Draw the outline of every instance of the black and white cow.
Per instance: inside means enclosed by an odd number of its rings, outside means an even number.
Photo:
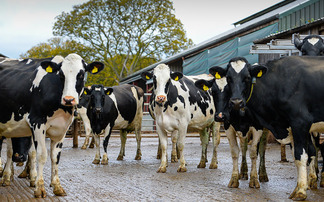
[[[157,172],[166,172],[167,162],[167,156],[166,152],[167,148],[167,133],[172,133],[172,138],[177,137],[177,143],[180,156],[180,165],[177,171],[180,172],[187,172],[186,164],[183,153],[184,145],[184,139],[188,129],[197,129],[201,131],[200,133],[202,142],[202,156],[201,161],[198,167],[204,167],[206,160],[206,150],[208,143],[208,137],[207,128],[211,127],[214,123],[214,118],[215,108],[213,103],[213,99],[210,92],[206,92],[196,87],[191,79],[189,79],[181,73],[177,72],[171,72],[168,66],[164,64],[161,64],[154,68],[153,73],[149,72],[143,72],[141,76],[145,80],[153,79],[153,91],[151,97],[152,101],[150,104],[151,115],[155,118],[157,130],[162,150],[161,163]],[[218,145],[219,141],[215,137],[219,137],[219,123],[217,123],[213,131],[217,135],[212,137],[214,144]],[[217,168],[217,159],[216,148],[214,147],[212,162],[212,168]]]
[[[240,112],[226,110],[227,102],[223,102],[230,96],[229,92],[226,77],[221,77],[222,73],[226,71],[221,68],[217,67],[213,67],[208,71],[216,78],[208,81],[203,79],[195,82],[196,86],[201,89],[211,89],[214,100],[215,108],[216,106],[215,121],[224,122],[224,126],[229,143],[233,162],[233,167],[231,179],[228,185],[231,188],[237,188],[239,185],[239,179],[248,179],[247,171],[248,172],[246,159],[247,143],[250,136],[253,138],[250,150],[250,156],[252,164],[251,169],[249,186],[252,188],[261,188],[258,180],[257,165],[258,144],[261,143],[260,148],[260,156],[259,179],[262,182],[267,182],[268,178],[265,167],[265,161],[264,157],[266,140],[267,133],[263,131],[263,127],[258,124],[253,124],[253,117],[248,114],[244,118],[240,118]],[[241,172],[239,173],[238,165],[239,153],[239,149],[236,136],[239,136],[242,153],[242,157]],[[263,141],[260,142],[261,136]],[[219,71],[223,70],[223,72]]]
[[[140,146],[141,142],[141,126],[143,114],[143,98],[144,94],[143,90],[139,87],[127,84],[106,88],[102,85],[92,85],[91,90],[86,88],[84,93],[91,96],[90,103],[87,109],[87,113],[95,139],[96,149],[97,147],[95,158],[92,164],[99,164],[100,162],[100,134],[104,133],[104,139],[103,144],[104,152],[101,164],[108,164],[107,148],[112,129],[120,130],[121,146],[120,152],[117,160],[123,160],[123,156],[125,156],[125,145],[127,137],[127,132],[135,131],[137,144],[137,150],[135,160],[140,160],[142,155]]]
[[[87,94],[86,93],[85,95],[86,91],[84,91],[80,98],[79,103],[77,106],[77,112],[80,116],[83,122],[83,123],[85,130],[85,136],[86,134],[85,140],[81,148],[81,149],[85,149],[87,148],[89,144],[89,140],[90,136],[92,130],[91,129],[90,121],[87,115],[87,109],[90,103],[90,101],[91,95]],[[88,90],[91,90],[91,86],[87,86]],[[91,143],[90,145],[89,149],[91,147]],[[91,139],[94,140],[94,137]]]
[[[257,65],[250,65],[245,58],[238,57],[231,60],[224,74],[227,79],[230,96],[224,100],[227,102],[230,110],[239,111],[243,117],[247,109],[251,114],[261,125],[270,130],[277,139],[282,142],[293,142],[294,157],[298,175],[297,182],[297,186],[289,197],[295,200],[305,200],[307,196],[306,192],[309,183],[316,182],[316,174],[314,169],[315,149],[311,139],[310,131],[313,124],[324,120],[324,107],[321,102],[324,98],[324,83],[321,81],[324,76],[324,58],[320,57],[305,57],[291,56],[268,62],[265,66]],[[310,162],[310,171],[307,183],[307,162]],[[291,127],[291,133],[288,132]]]
[[[0,136],[4,136],[9,138],[16,137],[23,137],[32,135],[37,153],[38,168],[36,182],[35,197],[46,197],[46,193],[44,185],[43,170],[47,157],[47,151],[45,143],[46,134],[51,140],[51,153],[52,167],[51,184],[55,195],[66,195],[66,194],[60,183],[58,175],[58,165],[65,134],[73,120],[74,107],[78,104],[80,95],[84,86],[84,72],[97,73],[103,69],[104,65],[99,62],[94,62],[90,64],[86,64],[82,58],[76,54],[70,54],[66,57],[57,56],[47,59],[35,59],[13,60],[4,58],[0,60],[0,78],[0,104],[1,108],[0,119]],[[6,167],[3,173],[3,182],[5,186],[10,179],[10,169]]]
[[[324,42],[320,35],[310,35],[306,37],[301,41],[298,37],[295,37],[294,40],[294,44],[297,49],[302,52],[302,55],[315,56],[317,56],[324,55]]]

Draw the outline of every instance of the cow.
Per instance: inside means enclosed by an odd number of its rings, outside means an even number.
[[[219,74],[213,70],[217,67],[213,67],[208,71],[216,78],[210,81],[202,79],[195,82],[195,85],[202,90],[207,90],[211,89],[214,100],[214,104],[216,108],[216,112],[214,117],[215,121],[224,122],[224,126],[227,138],[228,138],[233,162],[233,167],[231,179],[228,185],[231,188],[237,188],[239,185],[239,179],[249,179],[247,174],[248,170],[246,160],[247,143],[251,136],[253,137],[250,149],[250,156],[252,164],[251,169],[249,186],[252,188],[260,188],[260,184],[259,181],[263,182],[267,182],[268,178],[265,167],[265,161],[264,156],[267,131],[263,132],[263,127],[258,124],[253,124],[253,118],[248,116],[243,119],[236,120],[240,115],[236,111],[226,112],[226,103],[222,101],[229,96],[228,85],[225,77],[221,78]],[[262,136],[261,149],[260,155],[259,180],[256,166],[258,144]],[[239,151],[236,135],[239,137],[241,146],[242,156],[241,172],[239,173],[238,165]]]
[[[52,169],[51,184],[55,195],[67,195],[60,183],[58,175],[58,165],[65,135],[67,130],[73,120],[73,114],[75,107],[79,102],[79,97],[83,90],[85,72],[89,72],[95,74],[99,72],[104,68],[104,64],[100,62],[93,62],[87,65],[79,55],[72,53],[64,58],[61,56],[56,56],[52,58],[42,59],[9,60],[5,58],[0,60],[0,87],[1,91],[0,96],[0,104],[1,108],[0,121],[0,136],[9,137],[7,138],[32,136],[34,141],[37,157],[38,168],[34,195],[36,197],[46,197],[46,193],[44,185],[43,170],[47,157],[47,151],[45,143],[45,135],[51,139],[51,153]],[[10,178],[11,170],[6,167],[3,173],[2,184],[6,185],[10,184]]]
[[[243,118],[248,110],[259,124],[271,131],[277,140],[282,143],[288,143],[292,141],[294,157],[298,175],[296,187],[289,198],[296,200],[304,200],[308,197],[306,191],[309,184],[313,184],[317,179],[314,168],[315,148],[312,142],[310,132],[313,124],[324,120],[324,108],[320,101],[324,99],[324,94],[322,90],[324,86],[322,79],[324,75],[324,58],[320,57],[290,56],[267,62],[265,65],[250,65],[246,59],[242,57],[234,58],[230,60],[226,69],[219,68],[215,71],[222,76],[225,76],[228,83],[229,91],[229,96],[223,100],[228,104],[229,110],[238,112]],[[307,162],[310,162],[310,170],[307,183]]]
[[[300,51],[301,51],[302,55],[315,56],[317,56],[324,55],[324,42],[320,35],[309,35],[306,37],[301,41],[300,40],[298,37],[294,37],[294,44],[296,48]]]
[[[153,83],[152,102],[150,103],[151,113],[155,118],[157,131],[162,150],[161,163],[157,172],[164,173],[166,172],[167,162],[167,156],[166,152],[167,148],[167,133],[172,133],[172,138],[177,137],[177,144],[180,156],[180,165],[177,170],[179,172],[185,172],[187,171],[185,158],[183,154],[184,144],[184,140],[188,129],[195,129],[201,131],[200,133],[202,142],[202,156],[201,161],[198,166],[199,167],[201,163],[205,164],[206,160],[206,150],[208,142],[208,137],[207,128],[211,127],[214,123],[213,117],[215,112],[215,108],[213,102],[213,98],[209,92],[205,92],[196,87],[193,81],[189,79],[180,72],[171,72],[169,67],[164,64],[160,64],[154,68],[153,72],[143,72],[141,75],[142,79],[147,80],[153,79]],[[217,166],[217,159],[216,148],[214,147],[212,162],[215,169]],[[214,131],[217,137],[219,137],[219,122],[217,123]],[[213,139],[215,144],[219,143],[219,138],[218,141]]]
[[[85,130],[85,136],[86,134],[85,140],[81,148],[81,149],[85,149],[87,148],[89,144],[89,140],[91,132],[91,128],[90,121],[87,115],[87,109],[89,105],[91,96],[89,94],[85,94],[83,91],[83,95],[82,93],[78,106],[77,104],[77,112],[80,116],[83,122]],[[94,145],[90,144],[89,148],[94,147],[92,146]],[[90,86],[86,87],[90,90],[91,88]],[[91,139],[94,140],[94,138]]]
[[[86,88],[84,94],[90,95],[91,99],[87,111],[87,115],[90,121],[91,128],[95,137],[96,153],[95,158],[92,163],[95,164],[100,164],[100,134],[104,133],[104,139],[103,143],[104,153],[101,162],[101,164],[106,165],[108,164],[107,148],[112,129],[120,130],[121,146],[120,152],[116,160],[122,160],[125,155],[125,145],[127,137],[127,132],[135,131],[137,144],[137,150],[135,160],[141,160],[141,150],[140,146],[141,142],[141,126],[143,114],[143,99],[144,93],[141,88],[133,85],[125,84],[123,85],[105,88],[103,85],[92,85],[90,90]]]

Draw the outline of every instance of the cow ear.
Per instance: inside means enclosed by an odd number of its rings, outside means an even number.
[[[207,81],[203,79],[201,79],[197,81],[196,80],[195,85],[196,87],[202,90],[207,91],[212,87],[214,80],[215,79]]]
[[[302,48],[303,42],[301,41],[300,40],[295,34],[294,39],[294,44],[297,49],[301,51],[301,46]]]
[[[175,73],[170,73],[170,77],[174,80],[177,81],[183,77],[183,74],[179,72],[173,72]]]
[[[253,65],[252,67],[251,65],[250,71],[250,75],[255,78],[260,78],[264,75],[265,75],[267,71],[267,67],[260,65]]]
[[[111,95],[112,91],[113,93],[113,88],[112,88],[108,87],[110,88],[106,88],[105,87],[104,92],[106,95]]]
[[[44,70],[49,73],[54,73],[60,70],[61,66],[61,63],[59,64],[56,63],[51,61],[45,61],[41,62],[41,65]]]
[[[104,64],[100,62],[93,62],[91,63],[86,65],[85,69],[86,71],[91,73],[92,74],[96,74],[103,70],[104,68]]]
[[[209,73],[215,77],[215,79],[220,79],[224,77],[225,75],[226,77],[226,69],[223,68],[218,66],[214,66],[216,67],[212,67],[209,69]]]
[[[145,72],[141,73],[141,78],[146,81],[152,79],[153,78],[153,74],[150,72]]]

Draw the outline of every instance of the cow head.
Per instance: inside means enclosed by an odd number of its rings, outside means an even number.
[[[81,108],[82,106],[86,108],[87,108],[90,102],[91,94],[89,94],[89,90],[91,90],[91,86],[87,86],[89,87],[84,88],[84,90],[80,98],[78,108]]]
[[[51,61],[45,61],[41,63],[41,67],[48,73],[58,73],[64,86],[61,99],[61,104],[65,106],[76,106],[79,102],[79,97],[82,91],[84,86],[84,82],[85,72],[89,72],[95,74],[99,72],[104,68],[104,64],[100,62],[94,62],[87,65],[80,56],[76,54],[69,54],[67,57],[63,58],[61,62]]]
[[[28,154],[29,150],[31,147],[32,143],[31,136],[29,136],[27,137],[11,138],[12,144],[13,153],[12,160],[15,162],[25,162],[27,159]]]
[[[169,91],[169,87],[172,81],[171,80],[177,81],[183,77],[183,74],[179,72],[171,72],[169,67],[165,64],[161,64],[154,68],[153,73],[149,72],[143,72],[141,75],[142,79],[147,80],[149,80],[153,78],[153,82],[154,92],[156,96],[154,101],[158,103],[158,104],[162,104],[166,102],[167,100],[167,95]]]
[[[202,79],[195,82],[196,87],[197,87],[205,91],[209,90],[210,89],[212,94],[216,111],[215,115],[214,120],[218,122],[223,122],[229,119],[228,102],[225,101],[230,99],[229,98],[229,89],[228,89],[226,77],[225,78],[226,71],[224,68],[215,66],[209,69],[210,74],[214,76],[214,80],[204,80]]]
[[[304,41],[300,41],[298,37],[295,37],[294,40],[294,44],[296,48],[302,52],[302,55],[317,56],[324,55],[324,43],[322,38],[318,35],[309,35],[302,40]]]
[[[227,84],[225,90],[225,94],[222,101],[224,106],[228,105],[228,110],[240,110],[244,115],[244,109],[248,100],[249,100],[251,96],[252,86],[255,82],[257,78],[261,78],[267,71],[266,67],[259,65],[255,65],[251,66],[245,58],[241,57],[237,57],[230,60],[224,73],[224,68],[217,67],[211,70],[214,75],[216,79],[219,78],[226,77]]]
[[[113,89],[111,88],[106,88],[102,85],[92,85],[91,89],[85,88],[84,90],[84,94],[90,95],[90,101],[88,109],[91,111],[89,112],[93,114],[91,115],[95,115],[96,118],[99,119],[104,107],[106,99],[106,95],[110,95],[113,91]]]

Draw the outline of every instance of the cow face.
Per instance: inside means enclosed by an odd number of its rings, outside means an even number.
[[[14,162],[25,162],[27,159],[28,154],[29,150],[30,149],[32,144],[31,137],[32,136],[29,136],[27,137],[11,138],[13,150],[13,154],[12,159]]]
[[[94,62],[87,65],[80,56],[76,54],[70,54],[64,58],[62,62],[58,64],[52,61],[45,61],[40,64],[46,72],[49,73],[59,72],[60,77],[62,82],[64,86],[61,99],[61,104],[65,106],[76,106],[79,102],[79,96],[83,90],[84,84],[84,80],[85,72],[89,72],[95,74],[99,72],[104,68],[104,64],[99,62]]]
[[[259,65],[255,65],[251,66],[245,58],[241,57],[237,57],[230,60],[226,70],[226,78],[228,89],[229,94],[225,96],[225,102],[228,101],[229,110],[240,110],[244,113],[244,107],[246,106],[246,102],[250,99],[252,90],[252,85],[255,81],[256,78],[260,78],[266,73],[267,69],[266,67]],[[215,74],[223,74],[216,71]]]
[[[91,94],[89,93],[91,89],[91,86],[86,87],[88,88],[84,88],[84,90],[81,96],[79,103],[78,108],[81,108],[82,106],[86,108],[87,108],[90,102]]]
[[[89,94],[91,98],[90,99],[89,108],[90,106],[91,113],[96,115],[97,119],[99,119],[104,107],[106,99],[106,95],[110,95],[113,91],[113,89],[111,88],[104,88],[104,86],[102,85],[93,85],[90,90],[86,88],[85,91],[85,93]]]
[[[197,87],[205,91],[211,89],[212,94],[216,111],[214,118],[215,121],[220,122],[224,122],[224,121],[229,119],[228,101],[225,100],[229,100],[229,91],[225,74],[226,74],[226,70],[224,68],[220,67],[211,67],[209,71],[215,78],[212,80],[207,81],[202,79],[195,82],[196,87]]]
[[[315,56],[319,56],[324,55],[324,44],[323,40],[320,36],[316,35],[309,35],[302,40],[304,41],[300,41],[299,38],[295,37],[294,40],[294,44],[296,48],[302,52],[302,55]]]
[[[149,80],[153,78],[153,82],[154,92],[156,96],[154,101],[158,103],[158,104],[162,104],[166,102],[167,100],[167,95],[169,91],[169,86],[172,85],[171,79],[172,80],[177,81],[183,77],[183,73],[177,72],[171,73],[169,68],[168,66],[164,64],[160,64],[153,70],[153,74],[149,72],[145,72],[141,74],[143,80]]]

